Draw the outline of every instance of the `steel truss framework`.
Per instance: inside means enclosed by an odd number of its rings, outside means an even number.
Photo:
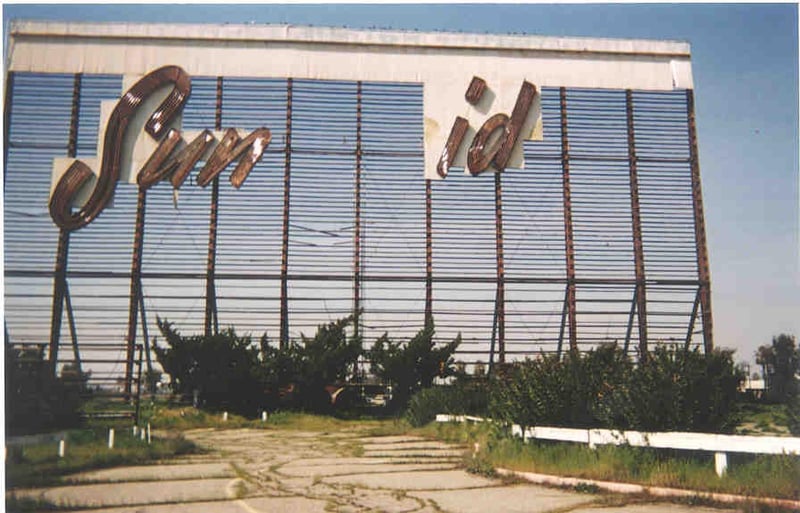
[[[120,76],[10,73],[7,88],[4,162],[6,335],[15,343],[48,343],[50,361],[92,364],[94,378],[116,379],[124,374],[129,393],[136,345],[144,342],[147,364],[156,315],[174,322],[182,332],[213,332],[230,325],[240,332],[267,333],[278,343],[312,332],[318,324],[361,311],[356,328],[369,346],[383,332],[405,339],[433,320],[440,341],[463,334],[459,358],[466,362],[504,361],[615,342],[641,355],[654,342],[713,347],[710,287],[692,91],[659,92],[552,88],[541,90],[545,140],[525,143],[526,168],[472,177],[453,170],[443,182],[422,179],[422,84],[196,77],[183,116],[184,129],[270,127],[273,141],[243,187],[237,191],[216,179],[206,189],[187,184],[176,195],[167,182],[143,192],[133,185],[119,184],[113,206],[88,227],[71,233],[56,228],[47,212],[52,158],[95,156],[101,101],[120,97]]]

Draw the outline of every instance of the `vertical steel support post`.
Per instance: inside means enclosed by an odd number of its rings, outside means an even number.
[[[141,286],[141,275],[146,205],[146,190],[139,187],[137,195],[137,206],[132,256],[128,328],[126,340],[127,348],[124,393],[126,401],[130,399],[134,377],[133,370],[135,356],[137,323],[139,300],[142,293]]]
[[[207,259],[206,282],[206,296],[204,326],[204,333],[206,337],[216,334],[218,330],[215,278],[216,250],[218,218],[219,190],[219,176],[213,178],[211,201],[209,215],[209,233]],[[222,100],[223,78],[218,75],[216,83],[215,126],[215,130],[222,130]]]
[[[361,300],[361,187],[362,161],[362,82],[358,80],[357,86],[356,121],[356,143],[355,158],[356,162],[355,177],[355,200],[354,252],[353,261],[354,276],[353,287],[353,299],[354,333],[356,336],[360,335]]]
[[[636,286],[633,300],[636,304],[636,308],[639,339],[639,355],[640,359],[647,357],[647,315],[646,282],[644,254],[639,197],[638,174],[638,160],[636,155],[633,96],[632,90],[628,89],[626,95],[627,140],[628,144],[629,173],[633,242]]]
[[[497,289],[495,301],[495,306],[497,330],[498,363],[502,364],[505,363],[505,282],[504,259],[503,230],[502,205],[502,173],[498,171],[494,174],[495,192],[495,210],[496,232],[496,285]]]
[[[51,372],[55,376],[57,364],[61,328],[67,283],[67,274],[70,231],[61,228],[59,234],[54,275],[54,288],[52,308],[49,350],[49,364]],[[78,73],[74,77],[71,109],[70,130],[67,143],[67,156],[74,159],[77,154],[77,142],[80,112],[80,101],[82,74]],[[12,84],[6,84],[7,89]],[[72,342],[77,344],[77,340]]]
[[[288,345],[289,339],[288,304],[288,263],[289,241],[289,220],[290,206],[291,162],[292,142],[291,138],[292,130],[292,110],[293,78],[287,78],[287,98],[286,121],[285,146],[284,186],[283,205],[282,234],[281,268],[280,273],[281,277],[280,290],[280,345],[283,349]]]
[[[425,293],[425,303],[424,322],[426,328],[432,326],[433,322],[433,263],[432,240],[432,183],[430,179],[426,179],[425,182],[425,244],[426,266]]]
[[[568,324],[569,343],[571,351],[577,351],[577,324],[576,301],[575,265],[574,242],[572,212],[570,174],[570,164],[566,88],[560,87],[560,114],[562,157],[563,209],[564,213],[565,247],[567,280],[566,289],[566,301]]]
[[[207,259],[206,282],[206,295],[204,325],[204,333],[207,337],[218,332],[215,278],[215,267],[217,235],[218,215],[219,191],[219,177],[215,177],[212,183],[212,188],[211,201],[209,215],[209,233]]]
[[[695,232],[700,304],[702,311],[704,349],[707,354],[713,350],[713,323],[710,284],[710,271],[707,247],[699,163],[695,115],[694,95],[692,89],[687,89],[686,93],[691,175],[692,192]]]

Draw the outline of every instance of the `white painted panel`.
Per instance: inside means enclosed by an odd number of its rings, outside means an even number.
[[[526,430],[525,438],[531,438],[582,443],[593,445],[625,445],[686,450],[698,450],[723,453],[730,452],[764,454],[791,454],[800,455],[800,438],[793,437],[729,435],[706,433],[676,432],[643,432],[600,429],[583,429],[537,426]],[[464,422],[464,417],[445,415],[437,415],[436,422]],[[522,436],[522,428],[518,425],[512,425],[512,436]]]
[[[167,64],[179,65],[191,75],[238,77],[286,77],[316,79],[406,82],[423,83],[425,168],[426,178],[438,178],[435,169],[456,115],[467,118],[473,131],[478,129],[486,118],[498,112],[510,114],[524,79],[538,86],[657,90],[693,87],[688,44],[681,42],[523,36],[396,32],[278,26],[167,25],[16,22],[12,26],[8,69],[16,71],[142,75]],[[491,104],[477,110],[464,101],[464,93],[473,76],[484,78],[494,95]],[[537,102],[527,136],[541,138],[541,116]],[[518,146],[508,167],[523,167],[522,154]],[[469,141],[465,141],[461,153],[462,160]]]

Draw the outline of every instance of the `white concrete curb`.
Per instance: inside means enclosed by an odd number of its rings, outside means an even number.
[[[576,486],[580,484],[594,486],[601,489],[617,493],[638,494],[647,494],[660,497],[699,497],[726,503],[738,503],[755,502],[800,510],[800,501],[785,499],[758,497],[715,493],[690,490],[648,486],[626,483],[611,482],[586,479],[516,471],[500,468],[495,469],[499,475],[518,477],[533,483],[560,486]]]
[[[523,431],[521,425],[513,424],[511,428],[511,434],[526,441],[530,439],[552,440],[588,444],[591,449],[599,445],[627,445],[632,446],[714,452],[715,471],[721,478],[727,471],[727,452],[759,454],[789,454],[800,455],[800,437],[755,436],[727,435],[708,433],[678,432],[643,432],[602,429],[583,429],[541,426],[529,427]],[[436,422],[490,422],[493,420],[476,417],[439,414],[435,418]]]

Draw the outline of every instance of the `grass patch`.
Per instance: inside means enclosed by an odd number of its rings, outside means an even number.
[[[27,497],[18,497],[12,493],[6,497],[5,508],[10,513],[23,513],[49,511],[62,511],[64,508],[44,499]]]
[[[327,432],[342,431],[354,433],[365,436],[384,436],[405,434],[410,431],[410,427],[403,419],[377,419],[369,417],[365,417],[350,419],[343,419],[330,416],[291,412],[276,412],[270,416],[266,424],[267,429],[319,432]]]
[[[476,442],[483,448],[487,447],[489,440],[495,439],[503,436],[496,425],[488,422],[480,423],[462,423],[440,422],[432,422],[420,428],[414,429],[413,433],[425,437],[438,439],[443,441],[460,445],[466,445],[473,446]]]
[[[627,508],[636,505],[651,505],[656,501],[661,502],[666,501],[673,504],[689,506],[695,508],[702,507],[728,511],[733,507],[740,513],[796,513],[796,509],[770,504],[748,501],[733,505],[716,501],[704,495],[695,495],[683,497],[655,498],[651,495],[645,494],[621,494],[605,493],[601,492],[596,497],[598,505],[604,508]]]
[[[237,429],[242,428],[288,430],[318,432],[326,432],[355,429],[369,433],[385,433],[389,434],[400,431],[405,431],[409,428],[404,422],[393,419],[377,419],[370,417],[349,418],[345,419],[332,416],[283,411],[273,413],[269,415],[267,421],[263,422],[260,418],[252,419],[229,413],[227,421],[223,420],[223,412],[210,412],[189,406],[173,406],[161,404],[155,404],[142,409],[141,423],[150,422],[153,429],[175,430],[179,431],[202,428],[212,428],[221,429],[230,428]]]
[[[475,455],[473,456],[465,456],[465,469],[470,473],[490,478],[494,478],[498,476],[497,472],[489,459],[484,456]]]
[[[772,404],[754,403],[750,402],[742,405],[741,414],[741,420],[735,431],[739,434],[758,434],[781,435],[789,435],[788,420],[786,406],[782,404]]]
[[[624,446],[600,446],[593,450],[586,445],[563,442],[532,441],[527,443],[508,437],[496,427],[488,424],[471,424],[433,423],[417,431],[421,434],[454,443],[465,444],[471,447],[477,442],[480,448],[475,458],[467,457],[467,468],[475,467],[476,473],[487,474],[486,466],[506,468],[511,470],[568,476],[587,479],[636,483],[645,485],[681,488],[702,491],[799,500],[800,496],[800,457],[787,455],[757,455],[729,454],[728,473],[720,479],[714,472],[713,453],[665,450]]]
[[[390,419],[384,419],[377,421],[373,421],[366,429],[365,436],[377,437],[386,436],[397,436],[409,434],[412,430],[412,428],[404,418],[392,418]]]
[[[180,436],[164,438],[153,438],[150,445],[133,435],[129,426],[119,426],[115,431],[115,448],[109,449],[107,445],[108,430],[104,427],[97,426],[87,429],[67,431],[65,457],[59,458],[57,452],[57,443],[37,444],[10,450],[6,466],[6,488],[36,487],[58,484],[64,475],[87,470],[125,465],[140,464],[184,454],[194,453],[198,451],[196,445]]]
[[[372,417],[340,418],[333,416],[283,411],[271,413],[265,423],[260,419],[250,419],[230,413],[227,421],[223,421],[222,413],[213,413],[187,406],[181,407],[155,404],[142,411],[142,423],[150,422],[153,429],[180,431],[203,428],[226,429],[236,429],[243,428],[273,430],[298,431],[321,433],[344,432],[356,433],[365,436],[378,436],[399,435],[407,433],[412,429],[405,420],[396,418],[376,418]]]
[[[150,423],[152,428],[157,429],[181,431],[185,430],[203,428],[251,428],[256,429],[266,427],[260,419],[249,419],[232,413],[228,414],[227,420],[223,420],[223,412],[209,412],[189,406],[184,407],[155,404],[142,409],[140,423]]]
[[[654,486],[681,488],[714,492],[793,499],[800,499],[800,458],[789,456],[760,456],[749,459],[743,456],[729,459],[729,472],[721,478],[715,474],[712,454],[684,454],[645,448],[603,446],[593,450],[584,445],[555,442],[551,443],[533,442],[525,444],[515,440],[497,441],[489,450],[489,459],[496,466],[518,470],[571,476],[589,479],[630,482]]]
[[[361,425],[362,422],[342,420],[334,417],[304,413],[288,412],[276,412],[269,416],[267,424],[270,429],[301,431],[322,432],[336,431],[349,428],[355,425]]]

